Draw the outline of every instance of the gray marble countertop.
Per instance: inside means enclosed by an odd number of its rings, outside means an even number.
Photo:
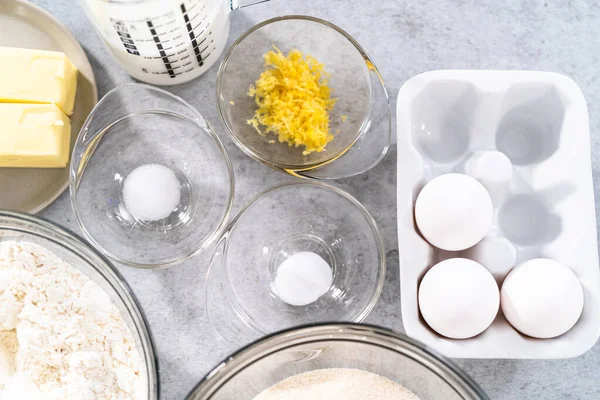
[[[449,0],[410,1],[372,0],[355,1],[337,0],[273,0],[267,3],[235,12],[231,15],[230,43],[259,21],[284,14],[307,14],[326,19],[340,26],[356,38],[372,57],[383,75],[393,104],[403,82],[419,72],[440,69],[516,69],[555,71],[573,78],[583,90],[589,105],[592,140],[593,170],[596,181],[600,176],[600,3],[596,0],[548,1],[525,0],[513,2]],[[143,306],[152,330],[160,363],[160,376],[163,399],[182,399],[200,379],[227,354],[208,331],[204,305],[203,283],[210,251],[179,266],[159,271],[144,271],[118,266]],[[591,350],[576,359],[547,361],[507,360],[458,360],[458,364],[479,383],[492,399],[600,399],[600,343]],[[393,147],[384,160],[373,170],[354,178],[341,180],[334,183],[357,197],[373,215],[380,227],[386,245],[388,268],[384,293],[367,321],[403,332],[400,304],[396,219],[396,152]],[[167,89],[187,100],[201,112],[216,129],[233,161],[236,177],[235,211],[254,195],[267,187],[291,178],[256,163],[240,152],[225,133],[217,114],[215,103],[215,81],[217,67],[191,83]],[[72,0],[33,0],[65,24],[84,47],[93,66],[101,96],[114,87],[132,80],[110,56],[76,2]],[[67,194],[63,195],[40,215],[77,231]]]

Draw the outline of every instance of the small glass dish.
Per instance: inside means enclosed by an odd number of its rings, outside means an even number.
[[[217,104],[222,119],[235,144],[250,157],[270,167],[301,177],[319,179],[334,179],[356,175],[366,171],[374,166],[386,155],[391,139],[391,111],[388,96],[380,74],[372,61],[360,45],[342,29],[324,20],[306,16],[286,16],[267,20],[257,25],[244,34],[234,43],[225,56],[217,75]],[[262,135],[246,122],[253,117],[257,107],[253,98],[248,95],[248,91],[265,68],[263,57],[274,45],[285,54],[294,49],[315,57],[330,75],[328,84],[332,89],[332,97],[337,99],[336,105],[330,112],[330,132],[335,136],[323,151],[303,155],[303,147],[291,147],[286,143],[279,143],[275,134]]]
[[[297,325],[330,321],[362,322],[377,303],[384,283],[385,271],[385,255],[382,241],[375,222],[364,207],[348,193],[324,183],[300,181],[276,186],[258,195],[245,206],[229,224],[213,255],[206,280],[205,295],[208,319],[212,331],[221,342],[230,348],[236,348],[269,333]],[[323,258],[332,269],[333,281],[328,290],[314,302],[304,306],[294,306],[286,303],[278,297],[273,284],[279,267],[283,261],[297,253],[307,251],[314,252]]]
[[[206,248],[218,238],[227,223],[234,195],[234,179],[232,165],[222,144],[200,113],[184,100],[161,89],[142,84],[128,84],[115,88],[103,97],[88,117],[77,139],[70,167],[70,184],[71,204],[84,236],[102,253],[125,265],[141,268],[167,267],[186,260]],[[141,165],[158,164],[172,171],[178,182],[180,191],[179,202],[167,217],[157,220],[142,220],[127,209],[123,194],[124,183],[131,172]],[[147,179],[140,183],[144,186],[150,183]]]

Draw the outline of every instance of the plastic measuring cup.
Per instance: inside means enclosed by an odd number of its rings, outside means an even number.
[[[225,47],[229,31],[229,13],[233,10],[269,0],[80,0],[81,5],[108,48],[122,67],[132,76],[141,81],[157,85],[172,85],[186,82],[199,76],[208,70],[217,60]]]

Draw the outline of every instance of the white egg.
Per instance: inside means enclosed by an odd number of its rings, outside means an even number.
[[[482,184],[473,178],[462,174],[452,173],[439,176],[428,183],[421,191],[416,201],[415,210],[415,219],[421,234],[434,246],[444,250],[455,251],[463,250],[475,245],[488,233],[493,217],[493,205],[489,194]]]
[[[583,290],[580,282],[572,270],[560,263],[550,259],[539,258],[527,261],[514,268],[506,277],[501,288],[501,303],[503,312],[506,318],[513,327],[524,334],[537,338],[552,338],[563,334],[571,329],[579,318],[583,310],[584,298]]]
[[[478,335],[489,327],[497,315],[500,303],[499,287],[490,272],[480,264],[472,260],[461,258],[453,258],[441,262],[432,267],[423,278],[420,285],[418,294],[419,306],[422,316],[430,327],[441,335],[455,339],[464,339]]]

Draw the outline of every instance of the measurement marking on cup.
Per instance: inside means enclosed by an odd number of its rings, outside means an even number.
[[[199,43],[196,43],[196,46],[193,47],[193,49],[195,52],[197,48],[198,49],[206,40],[206,38],[204,39]],[[206,48],[202,50],[199,52],[202,53]],[[206,58],[204,55],[203,60],[207,59]]]
[[[195,32],[196,29],[202,25],[203,21],[201,21],[195,26],[194,26],[192,30]],[[197,36],[203,33],[205,29],[204,29],[198,34],[195,35]]]
[[[113,25],[113,27],[116,31],[126,51],[130,54],[139,56],[140,54],[128,30],[124,21],[111,18],[109,19]]]
[[[193,15],[194,16],[190,18],[190,22],[194,21],[196,18],[200,16],[200,14],[196,13],[197,14]],[[188,10],[188,15],[190,11],[191,10]]]
[[[203,66],[204,62],[200,51],[199,52],[198,45],[196,39],[196,35],[195,35],[189,18],[187,13],[185,4],[182,3],[180,6],[186,25],[188,32],[189,37],[191,41],[197,61],[199,66]]]
[[[157,33],[151,20],[147,20],[146,22],[160,55],[163,62],[167,70],[167,72],[171,78],[174,78],[176,75],[173,69],[170,61],[164,49],[160,39]]]

